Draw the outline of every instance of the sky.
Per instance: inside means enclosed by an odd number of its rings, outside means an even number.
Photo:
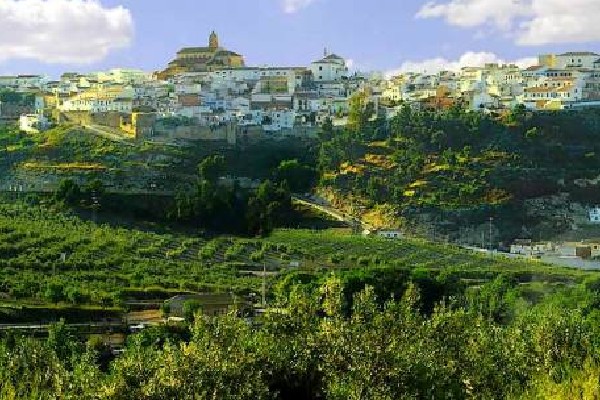
[[[206,45],[211,30],[218,32],[222,46],[244,55],[247,65],[305,66],[322,56],[324,48],[346,58],[353,70],[392,73],[406,71],[426,72],[480,65],[486,62],[515,62],[522,66],[534,64],[537,54],[583,50],[600,51],[600,25],[595,17],[600,14],[600,0],[248,0],[0,0],[0,74],[43,74],[57,76],[66,71],[86,72],[121,67],[153,71],[163,69],[181,47]]]

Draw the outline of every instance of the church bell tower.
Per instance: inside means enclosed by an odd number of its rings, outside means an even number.
[[[219,42],[218,35],[213,30],[209,38],[209,48],[215,50],[219,48]]]

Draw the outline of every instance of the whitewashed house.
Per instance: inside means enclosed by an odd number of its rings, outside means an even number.
[[[309,68],[313,75],[314,82],[332,82],[339,81],[348,76],[348,72],[349,70],[344,59],[341,57],[334,54],[328,54],[323,58],[312,63]]]

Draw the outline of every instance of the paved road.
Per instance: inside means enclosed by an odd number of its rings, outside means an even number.
[[[297,195],[293,195],[292,200],[297,203],[310,207],[316,210],[326,214],[336,220],[344,223],[349,226],[353,226],[359,223],[362,227],[362,223],[352,218],[330,206],[329,206],[315,202],[315,201],[304,196]]]
[[[600,270],[600,262],[591,260],[584,260],[580,258],[572,257],[548,256],[542,256],[540,261],[551,264],[561,266],[586,270]]]

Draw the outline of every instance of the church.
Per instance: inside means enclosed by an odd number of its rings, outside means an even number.
[[[232,51],[220,47],[218,35],[213,31],[209,38],[208,47],[190,47],[181,49],[177,54],[175,59],[169,63],[166,69],[158,74],[158,78],[162,80],[167,80],[179,74],[191,72],[208,72],[228,68],[240,68],[245,66],[243,56]]]

